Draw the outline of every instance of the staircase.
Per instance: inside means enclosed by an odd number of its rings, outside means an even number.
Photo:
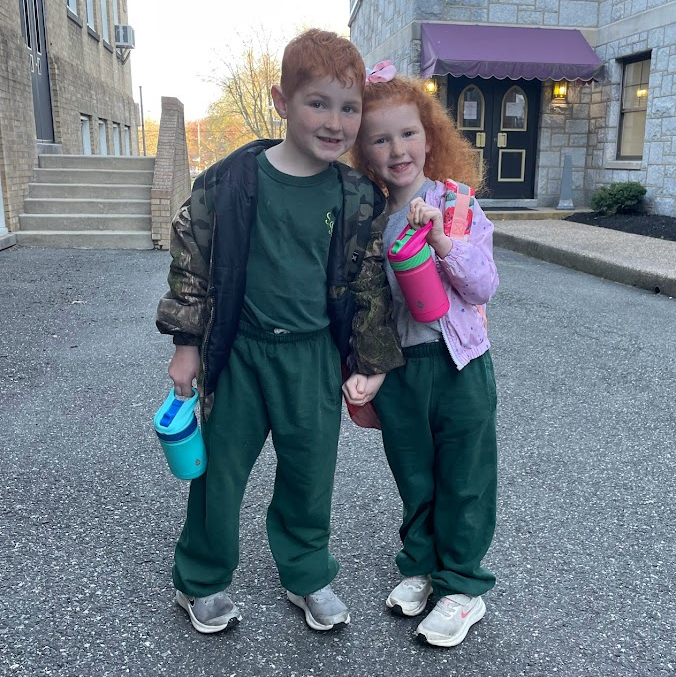
[[[24,207],[24,213],[20,215],[20,228],[16,233],[19,245],[64,248],[119,249],[154,249],[151,234],[151,189],[153,181],[155,159],[151,157],[133,157],[47,154],[39,156],[39,165],[35,172]]]

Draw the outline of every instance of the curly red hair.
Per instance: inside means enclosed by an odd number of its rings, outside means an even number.
[[[458,130],[437,98],[425,92],[424,80],[397,75],[391,81],[370,83],[364,88],[363,103],[363,116],[376,109],[401,104],[413,104],[417,107],[430,149],[426,156],[424,171],[425,176],[433,180],[443,181],[448,177],[478,189],[483,181],[483,168],[478,160],[478,153]],[[363,125],[350,154],[351,164],[376,182],[381,183],[370,171],[364,150],[364,139],[362,135]]]
[[[354,44],[333,32],[317,29],[310,29],[296,37],[287,44],[282,59],[280,85],[284,96],[288,99],[302,86],[312,80],[327,77],[333,80],[337,80],[345,87],[350,87],[355,83],[363,90],[366,74],[363,59]]]

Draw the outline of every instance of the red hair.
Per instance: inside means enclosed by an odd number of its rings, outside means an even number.
[[[285,98],[289,99],[302,86],[311,80],[327,77],[333,80],[338,80],[345,88],[357,83],[363,91],[366,74],[363,60],[356,47],[347,39],[339,36],[335,33],[318,29],[309,29],[289,42],[285,48],[282,60],[280,86]]]
[[[458,130],[437,98],[425,92],[424,80],[398,75],[388,82],[369,83],[364,89],[363,102],[363,116],[376,109],[404,104],[415,104],[431,150],[427,153],[424,168],[425,177],[440,181],[450,178],[479,189],[483,181],[483,168],[478,159],[478,155],[472,146]],[[373,175],[369,168],[365,152],[362,126],[350,155],[351,161],[355,168],[366,174],[380,184],[379,178]]]

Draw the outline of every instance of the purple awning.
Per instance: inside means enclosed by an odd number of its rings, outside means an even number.
[[[446,75],[505,79],[574,80],[588,81],[598,79],[603,72],[603,61],[596,55],[579,30],[496,26],[423,23],[421,45],[421,76],[428,77],[435,75]]]

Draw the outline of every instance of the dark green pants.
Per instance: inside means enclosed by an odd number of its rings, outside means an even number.
[[[402,576],[431,574],[435,594],[439,597],[456,593],[480,596],[495,585],[495,576],[480,565],[492,541],[496,518],[497,459],[496,430],[496,392],[492,361],[488,353],[472,361],[459,372],[442,341],[405,349],[406,364],[388,374],[374,401],[382,426],[385,451],[403,502],[403,521],[400,531],[403,546],[395,559]]]
[[[331,504],[341,413],[341,380],[339,355],[327,329],[316,333],[276,335],[242,327],[238,335],[227,366],[220,376],[212,412],[203,432],[208,454],[207,472],[191,483],[186,522],[176,547],[173,574],[175,587],[187,594],[202,597],[228,588],[239,559],[239,531],[240,509],[249,475],[270,430],[277,457],[277,468],[272,499],[267,512],[267,528],[269,543],[283,586],[297,595],[307,595],[331,583],[338,570],[338,563],[328,550]]]

